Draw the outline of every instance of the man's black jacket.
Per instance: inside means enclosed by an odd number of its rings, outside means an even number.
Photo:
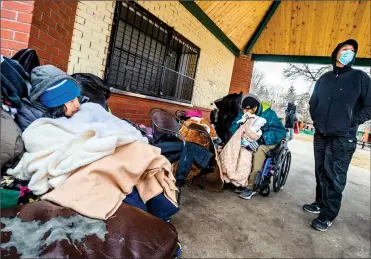
[[[363,123],[371,119],[371,79],[366,73],[360,70],[352,69],[349,65],[341,68],[336,67],[336,57],[338,52],[343,45],[348,44],[347,41],[338,45],[335,49],[332,55],[334,70],[326,73],[317,81],[310,101],[310,113],[317,132],[327,136],[334,136],[355,137],[358,126]]]

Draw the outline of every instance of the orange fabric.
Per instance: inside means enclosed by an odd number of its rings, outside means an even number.
[[[191,142],[196,143],[204,147],[209,150],[209,146],[211,139],[209,138],[216,138],[216,132],[212,125],[205,119],[203,118],[191,118],[184,122],[185,126],[181,126],[180,132],[183,136],[187,142]],[[187,179],[188,182],[192,181],[193,178],[198,175],[201,171],[197,166],[193,165],[192,166]],[[203,126],[210,136],[210,137],[206,136],[206,135],[201,133],[201,132],[187,128],[192,124],[197,124]],[[176,168],[178,163],[174,163],[174,168]]]

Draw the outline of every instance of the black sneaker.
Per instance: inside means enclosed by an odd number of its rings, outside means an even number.
[[[244,189],[244,187],[237,187],[232,191],[235,193],[240,194]]]
[[[315,202],[311,204],[307,204],[303,205],[303,210],[308,212],[311,213],[315,214],[319,214],[321,210],[320,205],[317,203]]]
[[[332,224],[333,223],[329,220],[323,220],[325,221],[320,220],[317,218],[312,221],[311,226],[315,229],[320,231],[324,231],[328,230],[328,229]]]
[[[246,188],[241,192],[241,194],[239,196],[240,198],[248,200],[251,199],[252,196],[256,194],[256,192],[251,190],[252,189]]]

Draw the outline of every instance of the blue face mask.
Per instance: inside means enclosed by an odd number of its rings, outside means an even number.
[[[346,50],[342,52],[340,58],[339,57],[339,62],[343,64],[344,65],[348,65],[353,59],[355,55],[355,53],[351,50]]]

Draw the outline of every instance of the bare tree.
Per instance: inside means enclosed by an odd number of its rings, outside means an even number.
[[[332,67],[330,66],[317,66],[306,64],[293,64],[289,63],[287,67],[284,69],[283,74],[286,79],[294,81],[298,78],[302,78],[307,81],[311,81],[311,86],[309,92],[313,92],[312,91],[313,86],[318,79]]]
[[[264,77],[265,77],[263,73],[264,72],[262,72],[258,70],[254,70],[251,81],[251,87],[254,88],[258,88],[262,86],[262,85],[266,85],[264,83]]]
[[[317,67],[311,66],[308,64],[293,64],[289,63],[287,67],[284,70],[283,74],[285,78],[291,80],[295,80],[296,78],[301,77],[306,80],[310,81],[315,82],[326,72],[331,68],[331,66],[327,66]]]
[[[311,122],[311,118],[309,110],[309,106],[310,94],[307,92],[297,97],[297,104],[298,116],[301,121],[305,123],[309,123]]]
[[[266,101],[269,95],[267,87],[268,87],[264,82],[264,75],[261,71],[257,70],[254,70],[251,81],[251,93],[255,94],[260,97],[259,98]]]

